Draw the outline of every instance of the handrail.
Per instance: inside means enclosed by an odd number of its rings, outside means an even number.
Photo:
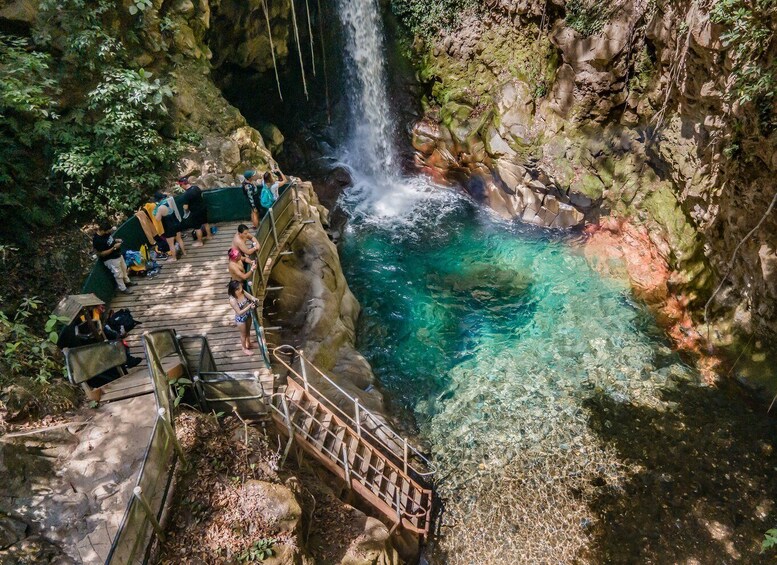
[[[299,403],[293,402],[299,411],[305,414],[323,430],[325,436],[330,435],[337,440],[337,436],[331,430],[326,427],[325,423],[316,418],[314,414],[302,407]],[[294,423],[293,418],[287,418],[275,404],[270,402],[270,407],[284,418],[287,424],[298,430],[306,437],[311,437],[311,434],[307,432],[298,424]],[[427,511],[422,508],[420,513],[413,513],[407,510],[408,504],[405,503],[402,509],[398,508],[396,509],[406,517],[411,518],[419,518],[427,515]],[[324,447],[325,439],[320,440],[320,451],[325,452],[330,455],[332,459],[338,466],[341,462],[339,456],[328,448]],[[361,474],[358,470],[351,468],[349,473],[364,483],[370,483],[366,475]],[[372,491],[377,497],[382,499],[390,506],[394,506],[395,501],[387,499],[388,495],[377,489],[377,491]],[[373,470],[377,473],[383,474],[381,470],[372,465],[368,462],[367,468]],[[281,395],[285,396],[287,401],[291,399],[283,393],[274,393],[270,398]],[[401,473],[399,468],[395,466],[396,472]],[[406,496],[408,502],[413,500]],[[395,485],[398,491],[402,488]],[[389,460],[389,465],[393,465]],[[417,505],[414,500],[414,505]]]
[[[306,391],[312,389],[320,399],[342,415],[348,421],[353,422],[358,435],[367,434],[379,446],[386,450],[404,464],[405,470],[410,469],[417,475],[424,478],[432,476],[435,472],[434,466],[420,451],[407,441],[406,437],[399,436],[393,429],[382,422],[373,413],[361,406],[359,399],[353,397],[307,359],[301,351],[290,345],[281,345],[273,349],[273,355],[287,370],[301,381]],[[311,366],[317,374],[338,391],[353,404],[355,418],[348,414],[317,389],[309,382],[305,368],[305,363]],[[385,441],[374,434],[362,425],[361,413],[366,413],[373,425],[392,440],[397,448],[402,447],[404,451],[401,455]],[[284,352],[288,352],[299,357],[302,372],[302,376],[279,356]],[[408,458],[409,451],[430,470],[421,472],[410,464]]]

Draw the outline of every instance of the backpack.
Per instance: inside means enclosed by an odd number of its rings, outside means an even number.
[[[124,308],[114,312],[113,310],[110,311],[103,328],[106,336],[110,339],[116,339],[121,338],[142,322],[135,321],[129,309]]]
[[[260,200],[261,206],[268,209],[271,208],[275,201],[275,198],[271,190],[267,186],[263,186],[261,193]]]

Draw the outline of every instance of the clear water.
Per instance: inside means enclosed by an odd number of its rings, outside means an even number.
[[[391,186],[377,186],[358,176],[356,186],[340,202],[351,217],[342,241],[341,255],[347,280],[362,306],[358,348],[368,359],[388,396],[413,414],[438,469],[437,488],[456,524],[493,523],[507,484],[490,494],[488,485],[506,480],[504,474],[511,464],[525,465],[521,455],[540,448],[552,465],[571,464],[583,475],[590,461],[598,461],[598,474],[608,475],[608,453],[588,429],[583,404],[593,394],[602,394],[617,401],[658,405],[656,390],[672,378],[693,379],[693,374],[667,346],[648,312],[631,298],[626,282],[604,279],[591,269],[569,236],[499,220],[452,190],[429,186],[423,179],[399,179]],[[499,551],[510,563],[510,532],[500,531]],[[519,509],[510,504],[511,521],[519,521],[521,512],[532,512],[532,503],[523,501]],[[570,510],[573,522],[589,520],[584,503]],[[515,531],[515,547],[526,543],[527,532]],[[449,542],[468,535],[451,526]]]

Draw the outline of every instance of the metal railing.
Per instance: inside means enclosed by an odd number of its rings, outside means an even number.
[[[330,410],[342,416],[345,421],[353,425],[359,437],[364,436],[369,442],[385,451],[387,455],[392,456],[402,464],[405,473],[411,471],[420,478],[426,478],[432,476],[435,472],[432,463],[418,449],[408,442],[407,438],[399,435],[393,429],[367,409],[362,406],[358,398],[353,397],[307,359],[302,351],[288,345],[282,345],[273,349],[273,356],[280,363],[297,379],[306,391],[313,391],[317,399],[328,406]],[[308,367],[312,369],[316,375],[338,391],[353,407],[353,416],[345,411],[310,383],[308,377]],[[297,371],[280,356],[284,354],[289,354],[300,360],[300,372]],[[411,464],[411,459],[415,459],[424,466],[426,470],[420,470]]]
[[[268,260],[278,252],[280,243],[279,238],[288,228],[295,219],[300,217],[299,194],[296,180],[292,180],[290,185],[282,192],[261,221],[255,236],[259,244],[259,250],[256,255],[257,266],[252,279],[252,295],[265,290],[267,281],[264,280],[264,269]]]
[[[156,418],[151,436],[145,452],[132,497],[127,506],[122,521],[105,562],[109,565],[146,563],[154,534],[164,542],[165,536],[160,524],[178,459],[185,463],[185,457],[175,434],[170,390],[167,376],[162,365],[162,359],[172,354],[179,355],[183,361],[183,355],[174,333],[169,330],[143,333],[143,341],[157,406]]]
[[[274,401],[269,403],[270,408],[281,416],[286,425],[290,441],[296,428],[304,438],[309,438],[317,450],[328,455],[331,462],[343,469],[346,483],[350,489],[352,478],[366,485],[373,485],[370,491],[387,505],[396,510],[398,522],[404,518],[413,519],[427,517],[428,511],[420,505],[420,501],[413,500],[408,493],[403,504],[400,493],[402,489],[401,484],[394,483],[394,496],[383,490],[374,481],[377,476],[387,481],[391,479],[386,474],[386,470],[393,470],[400,479],[410,482],[410,477],[386,459],[387,468],[379,469],[370,463],[371,453],[361,455],[362,461],[367,461],[367,465],[362,464],[356,468],[352,468],[349,461],[347,445],[343,438],[339,438],[329,427],[329,422],[324,422],[315,417],[314,409],[312,413],[297,403],[293,403],[296,411],[307,416],[301,420],[311,419],[310,429],[306,430],[290,414],[288,403],[289,399],[284,391],[272,395],[273,398],[279,397],[281,401],[280,408]],[[326,446],[329,435],[332,439],[331,447],[340,442],[337,453]],[[341,428],[350,428],[351,433],[359,433],[343,422],[337,422]],[[286,456],[291,445],[289,440],[284,455]],[[369,480],[369,472],[373,470],[373,480]],[[312,432],[314,423],[319,427]],[[418,507],[415,511],[412,506]]]

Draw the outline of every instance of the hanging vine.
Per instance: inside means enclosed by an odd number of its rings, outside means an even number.
[[[290,0],[291,8],[292,20],[299,58],[304,93],[307,101],[309,97],[307,86],[300,40],[296,15],[296,10],[294,0]]]
[[[315,57],[314,50],[314,42],[312,30],[311,19],[309,4],[309,0],[305,0],[307,20],[310,47],[312,71],[314,78],[316,75]]]
[[[271,25],[266,0],[262,0],[262,7],[264,12],[267,28],[274,71],[279,95],[280,100],[283,101],[282,93],[277,64],[274,48],[274,44],[271,29]]]

